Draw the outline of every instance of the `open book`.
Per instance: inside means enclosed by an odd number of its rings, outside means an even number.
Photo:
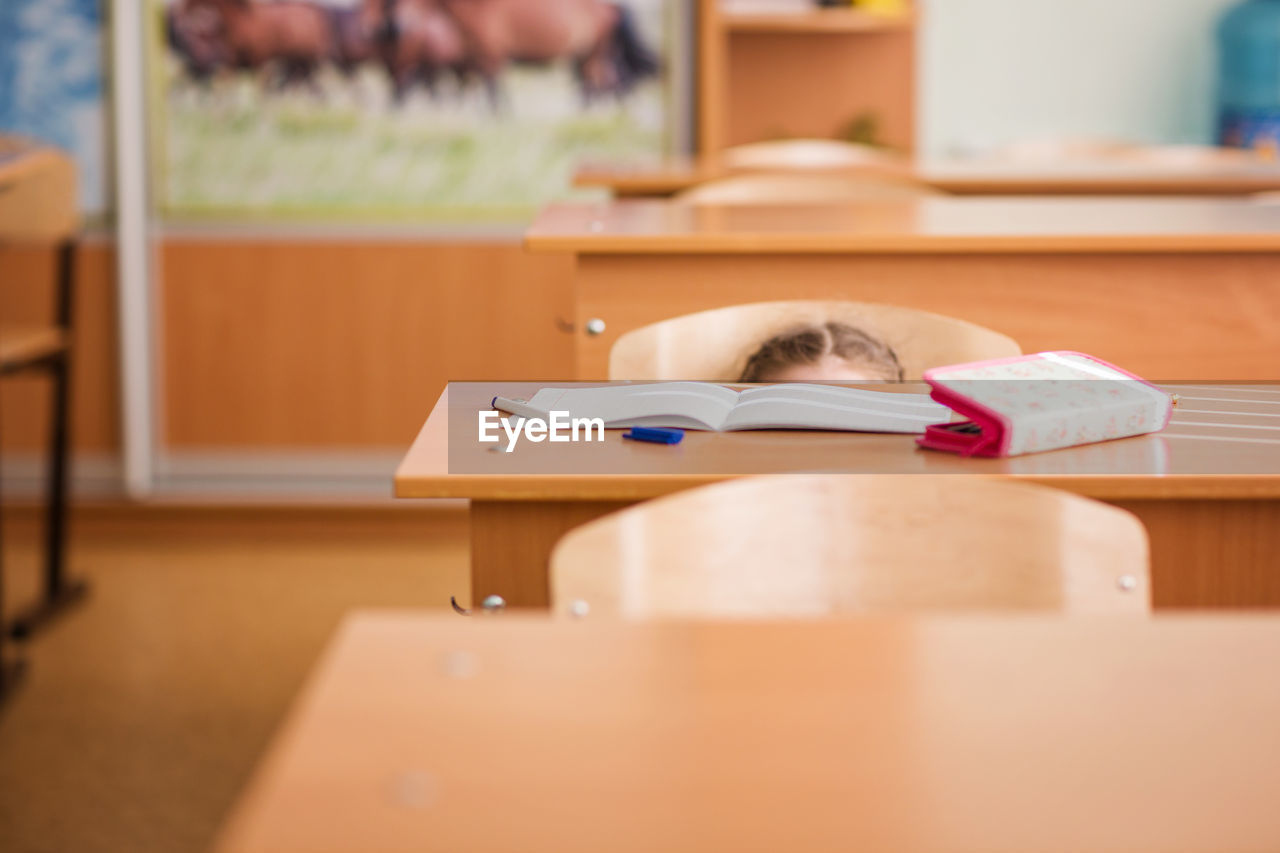
[[[542,388],[513,414],[548,417],[552,411],[567,412],[570,418],[602,418],[607,429],[635,426],[681,428],[699,430],[802,429],[908,433],[923,433],[927,425],[950,420],[951,411],[922,394],[897,393],[812,384],[778,384],[737,391],[718,384],[698,382],[662,382],[658,383],[587,388]],[[503,400],[497,400],[497,408],[504,409]]]

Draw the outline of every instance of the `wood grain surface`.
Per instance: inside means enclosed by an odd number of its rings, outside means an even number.
[[[1264,618],[854,620],[750,624],[493,618],[467,620],[400,612],[352,616],[338,633],[234,811],[217,848],[221,853],[455,851],[514,853],[849,851],[1162,851],[1266,850],[1280,846],[1280,815],[1273,803],[1280,781],[1280,679],[1280,619]]]
[[[607,205],[557,204],[544,209],[526,234],[529,249],[597,253],[705,252],[733,253],[820,252],[1075,253],[1130,252],[1273,252],[1280,248],[1280,205],[1260,204],[1246,199],[1057,198],[930,198],[831,205],[692,207],[651,200],[620,200]]]

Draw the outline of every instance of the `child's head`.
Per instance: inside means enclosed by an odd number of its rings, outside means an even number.
[[[835,380],[857,381],[878,380],[903,380],[903,371],[895,353],[887,344],[854,327],[837,322],[797,328],[777,335],[764,342],[748,360],[739,382],[793,382]]]

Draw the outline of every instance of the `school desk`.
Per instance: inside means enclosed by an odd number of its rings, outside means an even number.
[[[817,206],[698,207],[650,200],[552,206],[541,212],[526,237],[530,251],[571,253],[577,258],[573,289],[576,378],[606,379],[609,348],[626,331],[682,314],[735,304],[783,299],[843,299],[906,305],[968,320],[1012,336],[1027,351],[1069,349],[1089,352],[1145,376],[1168,380],[1280,379],[1280,203],[1214,199],[1084,198],[933,198],[906,201]]]
[[[1174,148],[1156,149],[1130,156],[1080,158],[1057,161],[1026,161],[987,159],[954,159],[919,165],[915,173],[918,180],[950,193],[969,195],[1245,195],[1280,191],[1280,164],[1257,159],[1243,159],[1233,162],[1229,153],[1225,158],[1195,149]]]
[[[1153,604],[1157,607],[1280,607],[1280,387],[1178,386],[1182,397],[1168,429],[1158,434],[1008,459],[970,459],[916,448],[914,436],[804,431],[687,432],[681,445],[667,446],[624,441],[619,430],[606,430],[604,443],[519,443],[509,454],[477,441],[477,412],[488,409],[493,396],[527,397],[548,383],[455,383],[444,391],[395,475],[395,494],[402,498],[470,498],[472,600],[496,593],[513,606],[548,607],[548,557],[557,540],[572,527],[640,501],[737,476],[802,471],[897,475],[966,473],[1019,477],[1103,500],[1135,512],[1147,526],[1151,538]]]
[[[44,325],[11,325],[0,316],[0,377],[36,372],[45,373],[52,379],[46,523],[46,552],[41,600],[9,621],[0,619],[0,696],[14,679],[5,654],[6,635],[28,636],[68,606],[80,600],[87,589],[83,581],[67,578],[64,568],[69,442],[69,375],[73,333],[71,311],[76,237],[80,226],[74,165],[65,153],[19,137],[0,135],[0,245],[21,244],[49,245],[56,251],[53,318]],[[0,273],[0,285],[8,283]]]
[[[1280,164],[1260,162],[1233,164],[1187,164],[1178,162],[1179,152],[1166,153],[1167,161],[1150,163],[1096,159],[1066,163],[977,160],[946,160],[912,167],[912,178],[924,184],[954,195],[1181,195],[1241,196],[1280,192]],[[675,194],[702,183],[752,171],[728,168],[710,158],[674,158],[652,166],[586,166],[575,173],[575,186],[606,189],[619,197],[655,197]]]
[[[431,617],[410,612],[357,613],[344,622],[223,829],[219,853],[448,851],[452,853],[591,853],[753,851],[1165,851],[1271,850],[1280,847],[1280,733],[1280,619],[1253,617],[877,619],[748,623],[579,621],[513,617]]]
[[[79,212],[77,206],[75,167],[68,156],[58,150],[18,137],[0,134],[0,238],[11,243],[31,241],[45,243],[73,234],[79,227]]]

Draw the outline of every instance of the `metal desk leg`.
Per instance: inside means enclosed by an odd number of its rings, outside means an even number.
[[[42,599],[36,606],[19,616],[10,629],[15,637],[28,637],[41,626],[84,597],[88,585],[80,580],[68,580],[65,571],[65,558],[69,441],[70,347],[49,365],[53,383],[53,396],[48,475],[48,493],[46,519],[46,559]],[[76,244],[69,240],[58,247],[57,315],[58,323],[69,335],[72,328],[72,293]]]
[[[8,642],[7,630],[0,630],[0,705],[4,702],[5,698],[13,692],[24,671],[24,661],[16,658],[11,658],[7,651],[6,647],[12,644]],[[0,613],[3,613],[4,603],[3,540],[3,525],[0,523]]]

